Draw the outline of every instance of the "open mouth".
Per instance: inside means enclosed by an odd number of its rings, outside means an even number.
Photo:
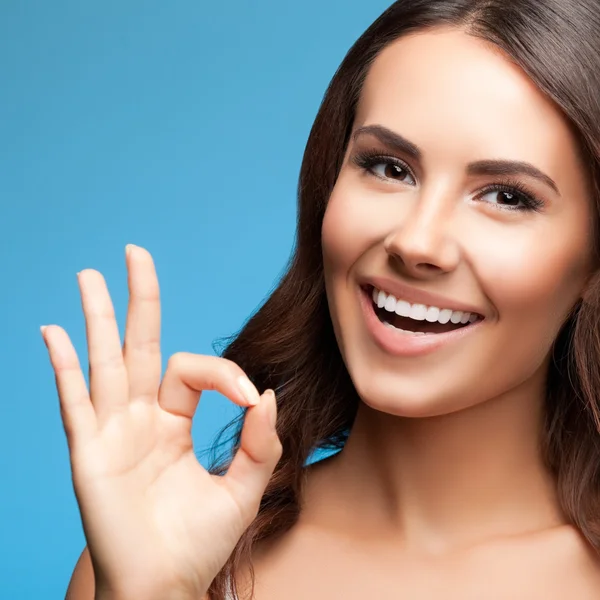
[[[367,286],[362,289],[371,299],[374,311],[380,322],[389,327],[398,331],[415,335],[430,335],[450,332],[465,328],[483,319],[480,314],[461,311],[457,311],[447,308],[408,303],[371,286]]]

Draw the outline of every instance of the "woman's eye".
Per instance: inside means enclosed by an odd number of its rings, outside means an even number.
[[[498,189],[494,189],[483,194],[479,198],[493,204],[497,204],[513,208],[523,208],[528,207],[529,203],[526,197],[516,191]],[[489,198],[489,201],[484,199]]]
[[[370,169],[375,175],[383,179],[390,179],[413,185],[415,182],[409,170],[397,163],[386,161],[378,161],[380,162],[373,163]]]

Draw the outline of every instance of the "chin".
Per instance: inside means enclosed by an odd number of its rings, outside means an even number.
[[[452,386],[447,382],[443,389],[434,382],[412,381],[397,377],[388,373],[371,374],[357,373],[355,377],[351,376],[358,394],[364,404],[370,408],[376,411],[399,417],[414,418],[423,418],[441,416],[464,410],[472,406],[473,402],[466,390],[461,391],[457,390],[451,391]],[[464,401],[458,402],[459,397]]]
[[[409,398],[388,397],[379,396],[373,398],[361,397],[364,403],[370,408],[377,411],[397,417],[414,418],[428,418],[446,415],[462,410],[467,407],[453,407],[442,401],[425,402],[421,399],[411,402]]]

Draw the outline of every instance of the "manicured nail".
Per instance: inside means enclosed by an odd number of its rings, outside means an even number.
[[[44,333],[47,328],[46,324],[42,326],[40,326],[40,330],[42,337],[43,342],[46,347],[48,348],[48,344],[45,336]]]
[[[252,383],[245,376],[240,376],[237,380],[238,385],[244,397],[248,403],[252,406],[257,405],[260,401],[260,397],[256,389]]]

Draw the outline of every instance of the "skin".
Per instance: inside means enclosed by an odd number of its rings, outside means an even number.
[[[305,502],[298,524],[283,536],[260,547],[254,561],[257,600],[397,598],[463,600],[597,599],[600,582],[600,562],[559,509],[554,480],[545,468],[539,449],[545,378],[551,346],[567,315],[581,296],[592,270],[590,224],[593,217],[587,179],[571,130],[559,111],[501,52],[458,30],[441,29],[402,38],[383,50],[367,76],[353,129],[376,124],[403,135],[422,150],[420,161],[392,151],[372,136],[362,135],[350,144],[323,222],[322,238],[326,285],[331,314],[342,355],[362,401],[348,444],[340,454],[307,468]],[[421,357],[392,357],[376,345],[366,329],[357,294],[360,280],[377,274],[475,306],[486,320],[466,338]],[[481,191],[504,178],[468,174],[467,164],[488,158],[530,162],[554,181],[558,191],[530,176],[516,175],[543,203],[538,211],[511,211],[500,206],[506,194]],[[358,150],[374,150],[406,162],[408,170],[376,168],[386,181],[359,168],[352,160]],[[84,551],[75,571],[68,596],[69,600],[93,599],[94,583],[89,555]]]
[[[41,329],[56,376],[62,416],[69,448],[73,482],[88,547],[75,572],[66,598],[93,598],[97,600],[195,600],[201,598],[256,515],[266,486],[281,455],[281,444],[275,431],[276,407],[274,391],[266,390],[261,396],[237,364],[219,357],[179,353],[171,356],[161,381],[159,286],[150,253],[138,247],[127,247],[127,262],[130,297],[123,348],[121,344],[113,308],[103,276],[90,268],[78,274],[87,331],[90,375],[89,392],[74,349],[64,329],[55,325]],[[223,477],[209,474],[196,459],[191,436],[192,420],[203,390],[216,390],[240,406],[247,407],[239,448],[227,473]]]
[[[438,599],[597,598],[600,581],[599,561],[561,513],[553,479],[544,466],[539,447],[545,379],[551,345],[568,314],[582,294],[591,271],[589,224],[593,216],[585,171],[571,130],[559,111],[512,62],[480,40],[456,30],[439,30],[402,38],[386,48],[376,60],[366,80],[353,130],[378,124],[404,136],[422,150],[421,161],[392,151],[372,136],[364,135],[350,144],[324,218],[322,238],[328,300],[339,346],[362,402],[348,443],[340,454],[314,467],[308,477],[305,507],[297,527],[279,541],[264,548],[257,565],[257,598],[393,598]],[[423,357],[395,357],[378,348],[366,328],[356,292],[363,277],[383,276],[472,305],[486,318],[476,333]],[[467,164],[487,158],[529,162],[553,179],[559,192],[529,176],[516,176],[545,203],[538,212],[508,211],[506,194],[480,191],[503,178],[467,174]],[[376,166],[380,179],[353,164],[355,152],[374,149],[404,161],[411,171]]]

